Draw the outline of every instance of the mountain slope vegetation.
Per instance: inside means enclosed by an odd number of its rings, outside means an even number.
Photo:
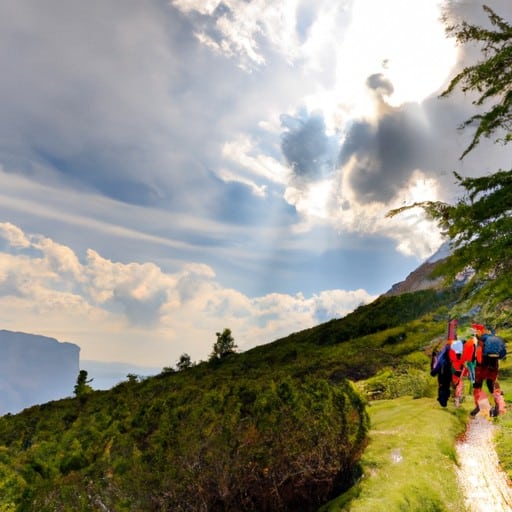
[[[350,487],[358,476],[358,462],[366,446],[369,425],[364,391],[352,382],[391,370],[402,379],[403,388],[420,396],[430,388],[427,377],[419,377],[426,365],[425,344],[442,335],[444,325],[443,311],[455,300],[454,292],[425,291],[380,299],[348,315],[241,354],[234,354],[177,372],[168,371],[144,380],[132,375],[110,391],[92,391],[73,398],[48,403],[0,418],[0,472],[4,494],[0,501],[3,510],[92,510],[100,508],[123,511],[185,510],[313,510]],[[383,393],[382,382],[374,385]]]
[[[507,328],[511,316],[506,275],[491,281],[469,281],[465,286],[384,296],[340,319],[333,320],[239,354],[235,353],[177,371],[165,367],[161,374],[146,378],[128,375],[127,380],[107,391],[87,391],[72,398],[46,403],[0,419],[0,510],[11,511],[193,511],[315,511],[338,495],[355,498],[350,491],[361,475],[361,460],[369,441],[369,404],[378,399],[429,397],[435,409],[435,380],[429,374],[429,359],[432,349],[445,341],[446,321],[456,314],[462,328],[477,319],[500,329]]]

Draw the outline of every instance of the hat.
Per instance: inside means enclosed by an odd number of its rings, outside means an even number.
[[[478,334],[480,334],[484,333],[486,329],[484,325],[482,324],[472,323],[474,324],[471,324],[472,329]]]

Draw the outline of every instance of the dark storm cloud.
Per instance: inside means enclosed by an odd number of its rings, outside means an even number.
[[[370,89],[385,95],[389,95],[393,93],[394,88],[391,82],[387,79],[386,79],[382,73],[377,73],[368,77],[366,84]]]
[[[281,149],[288,164],[292,169],[296,177],[315,180],[329,174],[334,168],[334,151],[338,144],[336,138],[327,134],[323,115],[317,113],[310,115],[304,113],[299,117],[294,117],[287,115],[281,115],[281,125],[285,130],[281,137]]]
[[[354,123],[347,135],[340,153],[339,163],[343,167],[353,156],[357,161],[351,173],[351,185],[362,202],[379,200],[385,203],[394,196],[396,189],[403,185],[409,175],[419,164],[418,160],[424,152],[424,145],[426,141],[426,134],[418,123],[418,117],[414,115],[414,108],[411,104],[409,109],[389,112],[380,118],[376,124],[361,121]]]
[[[468,127],[463,132],[457,128],[476,111],[471,96],[465,96],[458,90],[453,92],[449,98],[438,98],[447,83],[439,91],[420,103],[407,103],[396,109],[386,105],[382,98],[393,93],[393,85],[380,72],[367,77],[366,86],[375,92],[381,104],[380,115],[377,121],[371,123],[363,120],[355,121],[349,128],[339,154],[338,164],[343,167],[352,157],[355,162],[350,175],[350,182],[360,201],[365,202],[378,200],[384,202],[390,200],[407,181],[415,170],[419,169],[427,175],[434,176],[443,187],[454,189],[452,172],[456,170],[466,175],[479,175],[499,166],[504,154],[496,146],[489,151],[489,141],[482,141],[479,150],[486,148],[485,169],[472,153],[461,162],[460,157],[471,139],[472,128]],[[465,19],[472,23],[484,26],[488,25],[487,16],[481,5],[464,2],[452,2],[446,12],[451,20]],[[455,76],[457,70],[475,63],[481,56],[481,50],[474,44],[460,47],[459,61],[451,76]],[[508,1],[493,0],[488,5],[506,19],[511,7]]]
[[[343,143],[339,156],[339,164],[342,168],[352,157],[355,162],[350,172],[350,184],[361,202],[379,201],[386,202],[395,196],[398,190],[406,184],[415,170],[420,170],[427,176],[434,177],[447,196],[458,193],[452,173],[456,171],[467,176],[475,176],[495,171],[507,164],[506,148],[493,145],[492,141],[484,140],[475,151],[471,153],[461,161],[460,157],[470,141],[472,133],[470,129],[458,130],[459,125],[474,113],[474,107],[462,93],[456,92],[449,98],[440,98],[434,95],[421,103],[408,103],[397,109],[388,108],[376,122],[357,121],[351,126]]]

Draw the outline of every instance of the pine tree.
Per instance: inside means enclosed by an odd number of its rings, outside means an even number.
[[[213,351],[210,355],[210,361],[215,360],[222,359],[227,356],[236,352],[237,347],[235,343],[230,329],[225,328],[222,333],[216,332],[217,340],[213,347]]]
[[[85,370],[80,370],[76,383],[74,387],[74,393],[76,397],[79,397],[92,392],[92,387],[88,385],[94,379],[87,379],[89,373]]]
[[[496,27],[496,30],[487,29],[464,21],[454,25],[448,25],[446,29],[447,34],[454,37],[459,44],[477,43],[481,45],[481,49],[484,59],[474,65],[466,67],[452,79],[447,89],[442,93],[441,97],[449,96],[458,86],[464,93],[471,92],[477,93],[478,98],[472,102],[477,107],[481,107],[489,101],[493,103],[487,112],[473,115],[459,127],[463,129],[468,126],[476,125],[476,131],[470,144],[461,155],[461,159],[474,149],[479,142],[482,136],[489,138],[497,132],[504,132],[497,140],[506,144],[512,140],[512,25],[501,18],[489,7],[484,5],[483,9],[487,14],[492,27]]]

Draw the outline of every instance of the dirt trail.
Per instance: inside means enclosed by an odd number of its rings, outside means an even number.
[[[512,489],[509,484],[507,476],[500,467],[494,444],[494,436],[497,427],[484,416],[479,415],[470,421],[465,436],[457,443],[457,452],[460,465],[457,472],[460,484],[464,491],[467,510],[471,512],[512,512]]]

